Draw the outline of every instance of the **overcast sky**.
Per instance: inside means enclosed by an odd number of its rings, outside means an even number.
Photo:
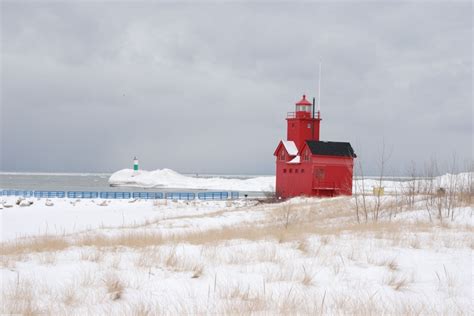
[[[460,165],[473,156],[472,127],[473,121],[472,86],[472,6],[470,2],[419,3],[399,2],[384,4],[373,2],[261,3],[191,4],[112,2],[21,2],[1,1],[1,171],[107,172],[132,166],[132,157],[137,155],[144,169],[171,168],[182,172],[272,174],[275,166],[273,152],[279,140],[286,137],[286,114],[304,94],[317,97],[317,66],[320,59],[323,66],[321,105],[322,117],[321,134],[322,140],[351,142],[367,174],[376,174],[383,142],[389,155],[389,174],[403,174],[413,160],[420,165],[434,156],[443,165],[455,152]]]

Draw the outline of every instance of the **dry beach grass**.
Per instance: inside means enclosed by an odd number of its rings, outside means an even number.
[[[29,315],[44,314],[56,315],[61,314],[81,315],[85,314],[144,315],[179,314],[298,314],[317,315],[328,314],[377,315],[381,314],[420,315],[470,314],[472,306],[472,283],[466,282],[454,267],[471,264],[465,260],[473,253],[472,226],[468,215],[467,222],[429,218],[423,208],[426,196],[420,195],[411,207],[393,197],[384,197],[378,220],[358,221],[355,215],[354,198],[343,197],[330,199],[298,199],[276,204],[261,204],[229,210],[223,210],[203,215],[171,218],[120,227],[106,227],[81,233],[58,236],[40,236],[4,242],[1,246],[1,267],[9,277],[2,281],[1,312]],[[229,215],[240,216],[238,224],[198,230],[192,221],[215,220]],[[455,210],[460,216],[473,210],[471,202],[464,197]],[[185,219],[190,225],[176,231],[164,230],[167,225]],[[29,272],[32,262],[44,275]],[[367,197],[369,203],[373,203],[373,197]],[[458,263],[453,258],[465,258]]]

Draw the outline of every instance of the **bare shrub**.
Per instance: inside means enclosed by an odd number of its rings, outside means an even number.
[[[17,262],[25,260],[27,256],[24,254],[21,254],[17,255],[0,255],[0,267],[12,270],[13,269],[15,269]]]
[[[248,315],[264,311],[267,307],[265,301],[259,296],[251,293],[249,286],[245,289],[238,285],[227,290],[223,297],[222,302],[217,310],[216,314],[229,315]]]
[[[257,200],[259,204],[260,203],[269,204],[273,203],[277,203],[281,202],[281,199],[277,197],[276,193],[273,187],[268,191],[263,191],[264,198],[263,199],[261,198]]]
[[[9,291],[7,291],[7,297],[12,300],[17,301],[25,300],[29,301],[33,300],[33,285],[31,281],[23,279],[19,275],[16,281],[11,283],[10,282]]]
[[[304,296],[299,293],[291,288],[287,293],[283,293],[282,296],[273,301],[272,304],[275,307],[278,314],[289,315],[294,313],[294,311],[299,311],[305,305],[305,301]]]
[[[136,258],[135,264],[137,267],[146,268],[150,268],[155,267],[159,265],[159,260],[158,249],[152,248],[146,248],[139,252],[140,253],[137,259]]]
[[[272,209],[272,213],[274,217],[274,221],[275,220],[279,223],[286,229],[292,224],[294,219],[296,218],[296,214],[294,210],[294,205],[293,207],[292,201],[287,201],[284,203],[282,203]]]
[[[162,260],[167,267],[173,268],[177,268],[178,261],[176,251],[176,247],[173,247],[173,248],[169,250],[167,254],[164,254],[163,260]]]
[[[280,258],[278,254],[277,248],[273,243],[271,246],[267,245],[263,245],[263,249],[260,250],[262,251],[258,251],[256,255],[257,255],[256,261],[261,262],[272,262],[276,263],[280,261]]]
[[[383,177],[384,178],[386,170],[386,165],[391,155],[386,153],[385,145],[385,141],[383,141],[382,144],[382,149],[380,158],[379,163],[380,173],[379,171],[378,185],[379,191],[378,189],[375,195],[376,196],[375,203],[373,211],[373,215],[372,217],[374,221],[378,221],[380,214],[380,213],[382,206],[382,200],[381,198],[382,194],[382,190],[379,189],[382,188]]]
[[[110,262],[110,267],[114,269],[118,269],[119,268],[121,263],[121,258],[119,253],[118,255],[114,255]]]
[[[111,300],[116,300],[120,299],[123,295],[123,292],[125,287],[122,281],[115,275],[109,274],[103,280],[104,283],[108,294],[109,294]]]
[[[421,243],[419,238],[417,237],[419,236],[415,236],[415,237],[410,239],[410,246],[415,249],[420,249],[421,247]]]
[[[83,272],[79,282],[79,285],[83,287],[92,287],[96,282],[97,281],[95,273],[89,270]]]
[[[458,195],[459,192],[463,190],[460,189],[460,180],[457,174],[458,172],[456,155],[453,153],[453,157],[449,167],[449,173],[448,178],[447,191],[445,195],[445,199],[446,217],[454,221],[454,210],[457,206],[459,204]]]
[[[2,314],[13,315],[31,316],[43,314],[39,308],[36,303],[28,301],[23,301],[19,302],[4,302],[2,305]]]
[[[384,265],[388,267],[391,271],[397,271],[399,268],[399,266],[395,258],[393,258],[386,260],[384,263]]]
[[[295,269],[293,265],[289,265],[285,264],[281,266],[279,264],[277,267],[272,269],[268,269],[265,273],[265,280],[268,282],[280,282],[284,281],[287,282],[291,282],[295,281],[297,282],[301,282],[301,278],[298,279],[298,275],[295,271]]]
[[[250,291],[250,286],[244,288],[239,284],[238,284],[228,288],[220,288],[219,293],[220,297],[230,299],[237,300],[235,299],[242,300],[249,300],[251,296]]]
[[[381,259],[373,256],[368,256],[370,255],[366,254],[367,263],[379,266],[383,266],[387,267],[390,271],[394,272],[399,270],[399,266],[397,261],[396,258],[385,258]]]
[[[325,236],[321,237],[320,241],[322,245],[328,245],[330,241],[330,237],[328,236]]]
[[[197,258],[187,255],[186,252],[179,252],[178,249],[179,244],[174,244],[170,247],[165,246],[146,248],[141,250],[140,254],[135,261],[135,265],[138,267],[151,269],[158,267],[165,268],[172,271],[188,271],[193,272],[193,277],[195,278],[202,275],[203,265],[201,261]]]
[[[340,263],[336,263],[332,265],[332,267],[334,274],[335,275],[337,276],[341,271],[341,265]]]
[[[413,281],[408,278],[408,277],[400,275],[393,273],[391,273],[389,277],[386,280],[386,284],[396,291],[402,291],[408,289],[409,284]]]
[[[449,274],[445,265],[443,265],[443,270],[441,273],[437,272],[435,272],[438,281],[438,285],[439,289],[445,289],[449,292],[453,292],[452,291],[455,287],[457,283],[457,281],[454,275],[450,273]]]
[[[139,302],[135,304],[132,304],[127,312],[128,315],[137,316],[152,316],[157,314],[158,310],[158,306],[153,306],[146,304],[142,302]]]
[[[77,288],[74,286],[73,285],[66,287],[62,292],[62,302],[67,306],[72,306],[76,305],[79,301],[77,295]]]
[[[85,250],[81,252],[80,259],[86,261],[96,262],[96,263],[100,262],[103,258],[103,253],[96,249],[88,249],[90,250]]]
[[[466,168],[470,171],[466,174],[458,174],[458,169],[456,155],[453,153],[453,157],[448,166],[448,174],[442,177],[436,177],[439,173],[438,165],[436,160],[431,160],[425,169],[425,175],[427,179],[423,181],[422,192],[425,197],[425,206],[430,216],[433,210],[436,214],[441,223],[446,219],[454,220],[456,208],[463,205],[471,205],[471,199],[474,187],[472,180],[473,176],[472,169],[473,162]]]
[[[368,215],[369,215],[367,202],[366,197],[365,179],[362,164],[360,159],[358,159],[356,171],[357,177],[355,181],[355,198],[356,214],[357,222],[360,223],[360,209],[362,210],[365,222],[368,222]],[[359,203],[359,196],[362,199]],[[361,185],[359,187],[359,180]]]
[[[299,241],[297,244],[297,249],[303,253],[304,254],[308,254],[310,251],[310,245],[307,240],[302,240],[304,241]]]
[[[1,309],[1,313],[7,314],[24,315],[28,316],[37,315],[43,313],[38,304],[35,298],[33,283],[31,281],[23,279],[19,277],[16,281],[8,284],[9,285],[2,284]]]
[[[314,275],[308,272],[304,266],[303,267],[303,278],[301,282],[302,284],[306,286],[310,286],[313,285]]]
[[[266,242],[268,243],[258,244],[253,247],[236,247],[230,251],[224,248],[213,249],[212,251],[207,251],[203,252],[206,257],[216,262],[227,264],[233,264],[238,265],[254,263],[261,262],[272,262],[276,263],[280,261],[277,249],[277,245],[273,242]]]
[[[472,206],[473,202],[474,192],[474,161],[469,161],[471,162],[466,163],[464,170],[468,171],[467,175],[462,180],[459,187],[458,197],[460,204],[463,204],[468,206]]]
[[[198,278],[202,276],[204,270],[204,266],[199,264],[195,266],[192,272],[193,272],[193,274],[191,278],[196,279],[194,278]]]
[[[406,201],[408,207],[413,208],[415,204],[415,198],[418,193],[419,195],[419,188],[418,186],[419,182],[417,181],[418,175],[415,162],[413,160],[408,171],[409,177],[410,180],[407,183],[407,185],[403,193],[404,193]]]

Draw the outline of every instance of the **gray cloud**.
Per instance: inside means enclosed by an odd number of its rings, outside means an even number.
[[[110,171],[129,166],[132,156],[138,155],[144,167],[150,169],[168,167],[184,172],[273,173],[274,164],[273,151],[279,139],[286,136],[285,116],[303,93],[315,95],[317,86],[317,62],[323,60],[322,105],[322,136],[324,140],[351,141],[367,173],[376,173],[379,154],[383,141],[392,153],[389,163],[392,173],[403,173],[411,161],[424,162],[434,155],[441,161],[449,161],[454,151],[460,160],[472,159],[472,10],[471,2],[443,3],[305,3],[229,4],[77,3],[22,3],[2,2],[1,91],[1,169],[19,171]]]

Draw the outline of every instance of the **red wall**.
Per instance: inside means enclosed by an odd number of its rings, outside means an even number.
[[[315,140],[319,141],[320,137],[320,119],[313,119],[309,117],[307,118],[287,118],[287,140],[294,141],[299,151],[303,146],[306,140]],[[311,125],[315,126],[314,127],[314,139],[312,136],[312,130]]]
[[[313,172],[313,190],[322,191],[322,193],[315,192],[318,196],[326,193],[326,188],[334,188],[334,195],[352,195],[353,157],[327,156],[319,156],[315,155],[311,157]],[[325,174],[321,177],[321,173]]]
[[[352,195],[352,182],[353,158],[349,157],[327,156],[321,156],[313,155],[308,162],[303,161],[298,164],[289,164],[285,161],[276,160],[276,193],[278,197],[284,198],[303,195],[310,196],[323,196]]]
[[[282,161],[277,161],[276,192],[278,197],[286,198],[292,196],[296,196],[303,195],[310,196],[312,193],[312,184],[311,163],[289,164]]]

